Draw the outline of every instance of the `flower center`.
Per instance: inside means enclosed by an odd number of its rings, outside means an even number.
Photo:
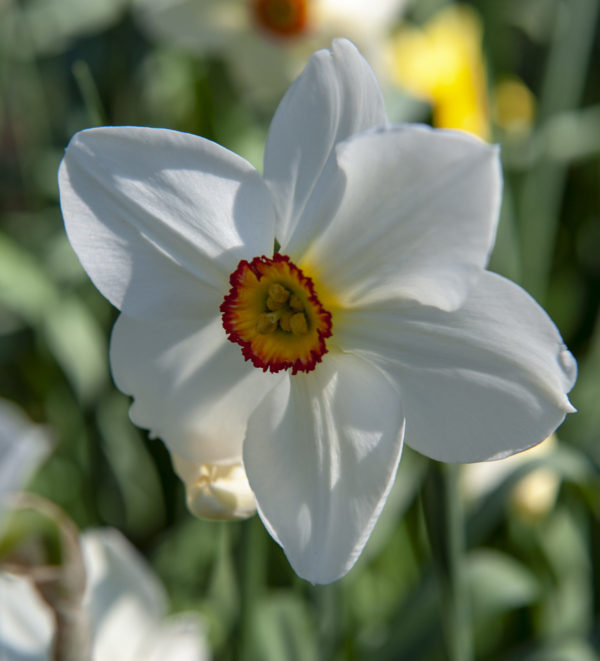
[[[307,4],[308,0],[251,0],[252,8],[255,18],[259,25],[271,33],[279,37],[288,37],[297,35],[304,31],[307,21]]]
[[[312,280],[304,275],[287,257],[276,253],[272,259],[263,256],[254,258],[251,262],[242,259],[230,277],[231,288],[220,307],[223,324],[229,340],[240,345],[245,358],[264,371],[276,372],[285,369],[292,369],[292,373],[312,371],[327,350],[324,339],[331,336],[331,314],[323,308],[315,292]]]

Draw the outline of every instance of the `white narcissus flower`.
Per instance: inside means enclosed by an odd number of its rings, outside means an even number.
[[[381,92],[371,68],[350,42],[338,39],[330,50],[316,52],[282,101],[274,117],[266,146],[263,178],[244,159],[201,137],[167,130],[112,126],[82,132],[73,137],[59,171],[61,205],[69,238],[84,267],[100,291],[122,312],[113,330],[110,360],[117,387],[135,398],[130,413],[133,422],[163,439],[172,454],[199,464],[243,464],[263,522],[300,576],[319,584],[344,576],[360,554],[393,483],[406,428],[406,442],[424,454],[442,461],[469,462],[509,455],[540,442],[573,410],[566,395],[575,380],[575,363],[549,317],[520,287],[485,269],[496,228],[501,191],[498,150],[465,133],[387,124]]]
[[[210,658],[202,622],[195,614],[179,614],[165,618],[167,598],[164,588],[142,558],[126,539],[115,529],[100,529],[84,532],[81,537],[81,547],[87,575],[86,587],[79,615],[91,638],[90,645],[92,661],[162,661],[167,658],[174,661],[203,661]],[[0,658],[25,658],[31,661],[42,661],[51,657],[53,644],[54,626],[52,611],[37,592],[27,577],[1,572],[0,578]]]
[[[200,55],[215,54],[225,57],[233,73],[248,94],[255,100],[266,102],[278,97],[301,70],[308,56],[315,50],[329,45],[334,37],[346,36],[357,43],[373,65],[383,59],[384,38],[400,14],[407,0],[378,0],[372,3],[361,0],[134,0],[134,13],[143,29],[158,40]]]

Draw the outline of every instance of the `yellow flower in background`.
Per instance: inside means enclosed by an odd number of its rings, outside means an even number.
[[[391,79],[410,93],[430,103],[433,110],[433,124],[437,127],[465,130],[487,140],[490,132],[487,98],[485,65],[482,52],[482,24],[479,15],[471,8],[465,5],[453,5],[437,13],[423,28],[407,27],[402,29],[391,39],[387,56]]]

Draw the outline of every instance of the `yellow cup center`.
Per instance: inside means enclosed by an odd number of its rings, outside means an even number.
[[[276,253],[272,259],[263,256],[255,258],[251,261],[242,260],[230,277],[231,289],[225,297],[221,307],[223,325],[229,340],[242,346],[242,354],[256,366],[266,371],[277,372],[283,369],[291,369],[293,374],[299,371],[312,371],[327,350],[325,340],[331,336],[331,314],[322,307],[311,280],[285,256]]]

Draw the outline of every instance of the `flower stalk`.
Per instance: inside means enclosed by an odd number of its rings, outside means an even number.
[[[242,661],[247,661],[253,658],[253,646],[254,616],[266,583],[265,566],[266,549],[264,533],[256,516],[242,522],[242,530],[240,552],[240,608],[238,646],[237,660]]]
[[[430,461],[423,486],[422,501],[426,527],[431,549],[433,565],[438,578],[440,593],[441,616],[447,657],[450,661],[472,661],[473,657],[471,625],[468,598],[464,572],[464,520],[458,485],[458,465]]]

